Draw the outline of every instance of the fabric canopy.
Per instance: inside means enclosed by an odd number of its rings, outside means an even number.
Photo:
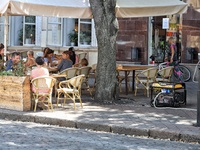
[[[159,16],[170,15],[177,14],[181,14],[187,11],[187,4],[179,0],[117,0],[116,13],[118,18],[119,17],[123,18],[140,17]]]
[[[200,1],[198,0],[192,0],[188,2],[193,6],[196,11],[200,12]]]
[[[0,15],[3,15],[6,11],[8,15],[23,15],[44,16],[50,16],[68,18],[92,18],[92,14],[89,1],[87,0],[32,0],[3,0],[3,4],[1,1],[0,8]],[[121,18],[142,17],[155,16],[159,16],[175,14],[180,14],[186,12],[187,8],[187,4],[179,0],[117,0],[116,11],[116,16]]]

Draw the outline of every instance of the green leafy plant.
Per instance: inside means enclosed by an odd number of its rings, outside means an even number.
[[[90,44],[91,40],[91,32],[89,31],[82,31],[80,34],[80,42],[82,43],[87,42],[87,44]]]
[[[20,43],[20,45],[23,45],[23,28],[19,30],[18,33],[18,39]]]
[[[3,76],[25,76],[25,66],[23,60],[22,60],[17,64],[12,66],[13,68],[13,70],[10,70],[6,71],[4,66],[2,65],[1,64],[0,71],[0,75]]]
[[[74,31],[75,32],[72,32],[68,34],[70,42],[72,42],[77,43],[78,41],[78,33]]]

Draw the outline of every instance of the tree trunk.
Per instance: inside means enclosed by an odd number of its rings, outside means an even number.
[[[116,40],[118,28],[118,22],[115,13],[116,0],[90,0],[90,2],[94,19],[98,46],[98,60],[96,73],[96,75],[95,100],[96,100],[104,102],[111,102],[117,98],[118,98],[118,91],[119,91],[117,78],[116,77]]]

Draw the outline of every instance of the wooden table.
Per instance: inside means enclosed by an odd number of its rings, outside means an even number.
[[[138,70],[143,70],[154,67],[156,66],[148,65],[131,65],[125,64],[127,65],[121,64],[123,65],[118,65],[117,68],[118,71],[124,71],[125,73],[125,81],[126,95],[128,95],[128,72],[131,71],[132,71],[132,91],[134,91],[135,77],[135,71]]]
[[[66,77],[66,75],[64,74],[51,74],[50,76],[54,78]]]
[[[50,73],[57,73],[58,71],[57,67],[49,67],[47,68],[49,72]]]

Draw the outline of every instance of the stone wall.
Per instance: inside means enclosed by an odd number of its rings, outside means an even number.
[[[132,18],[124,19],[120,18],[119,20],[118,18],[119,24],[119,30],[117,38],[117,60],[122,61],[127,61],[142,62],[142,64],[148,63],[147,62],[147,52],[148,32],[148,18]],[[134,50],[134,48],[137,48],[138,50],[138,59],[136,58],[136,54],[137,54]]]
[[[192,63],[192,59],[190,53],[189,55],[188,48],[191,47],[195,49],[195,51],[193,57],[193,63],[196,63],[198,60],[198,52],[200,52],[200,12],[195,11],[191,5],[188,9],[187,13],[183,15],[182,32],[182,62],[188,63]]]

